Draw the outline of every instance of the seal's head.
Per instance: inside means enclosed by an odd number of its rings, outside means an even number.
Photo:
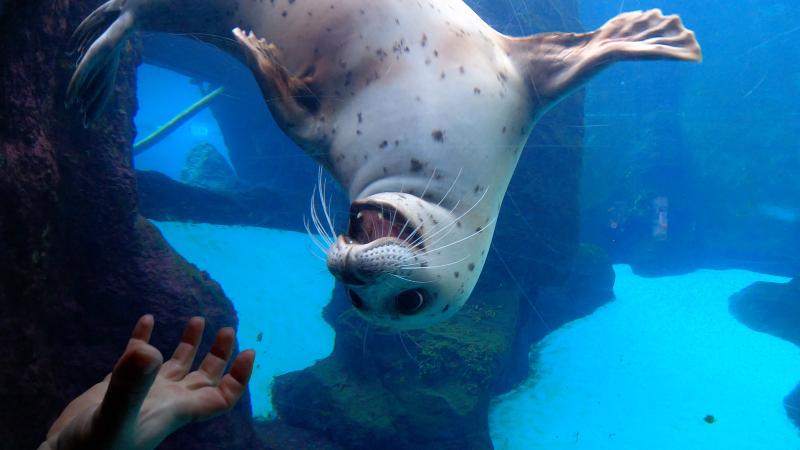
[[[327,265],[332,274],[347,285],[348,294],[353,305],[364,318],[378,325],[396,329],[411,329],[424,328],[451,317],[466,301],[476,282],[482,267],[490,240],[493,223],[476,225],[468,213],[454,214],[455,208],[450,209],[406,193],[380,193],[352,202],[348,230],[338,237],[327,253]]]

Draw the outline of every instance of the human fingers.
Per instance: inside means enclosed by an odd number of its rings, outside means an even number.
[[[225,375],[217,388],[225,401],[228,409],[234,406],[244,392],[251,376],[254,364],[255,356],[255,351],[250,349],[240,352],[234,361],[228,374]]]
[[[126,348],[126,351],[130,349],[135,345],[139,345],[138,342],[150,343],[149,342],[154,326],[154,317],[150,314],[146,314],[139,318],[132,332]]]
[[[92,431],[95,435],[93,441],[111,447],[111,443],[117,443],[121,440],[132,439],[141,407],[155,379],[163,359],[161,353],[154,347],[137,340],[140,345],[130,345],[120,358],[113,369],[107,390],[95,417]]]
[[[205,420],[230,410],[239,400],[245,391],[253,369],[255,354],[254,350],[247,350],[240,353],[233,362],[230,372],[224,376],[217,386],[205,386],[198,392],[198,396],[189,408],[187,415],[192,420]]]
[[[200,365],[199,372],[208,377],[212,384],[218,383],[222,377],[228,361],[231,356],[233,350],[235,335],[233,328],[227,327],[219,330],[211,349]]]
[[[176,348],[171,358],[162,367],[160,373],[165,377],[172,380],[179,380],[186,376],[190,369],[198,350],[199,345],[201,341],[205,324],[205,320],[201,317],[192,317],[187,324],[180,342]]]

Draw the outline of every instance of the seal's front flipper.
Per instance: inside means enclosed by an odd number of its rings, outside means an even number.
[[[664,16],[659,9],[624,13],[612,19],[594,32],[581,34],[569,33],[545,33],[526,38],[510,39],[511,54],[529,81],[532,93],[539,106],[548,106],[578,87],[611,63],[624,60],[667,59],[699,62],[702,58],[700,47],[693,32],[686,29],[677,15]]]
[[[305,77],[294,76],[283,64],[280,49],[264,40],[256,37],[252,32],[246,33],[237,27],[233,32],[246,54],[248,63],[255,76],[270,109],[274,117],[282,129],[293,138],[303,141],[311,141],[314,130],[313,125],[321,107],[319,98],[310,87],[313,83],[313,70]]]
[[[99,7],[81,23],[72,36],[71,47],[79,54],[77,67],[70,81],[66,96],[67,106],[76,106],[83,116],[85,127],[98,117],[113,90],[119,61],[120,48],[134,28],[133,12],[123,9],[124,1],[112,0]]]

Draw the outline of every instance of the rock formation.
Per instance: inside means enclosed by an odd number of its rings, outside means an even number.
[[[134,135],[136,53],[130,45],[123,55],[116,90],[105,116],[89,129],[84,129],[79,116],[64,109],[64,96],[75,58],[66,54],[66,41],[79,22],[90,13],[97,2],[77,1],[13,0],[4,2],[5,12],[0,22],[0,80],[0,290],[0,340],[3,350],[0,360],[0,424],[2,448],[37,448],[51,423],[70,400],[105,376],[124,347],[131,329],[140,314],[154,312],[157,322],[153,343],[169,355],[176,346],[185,320],[193,315],[205,315],[208,324],[202,352],[206,352],[217,327],[237,324],[234,310],[218,285],[172,251],[155,228],[138,214],[134,172],[131,166],[131,145]],[[169,438],[160,449],[232,449],[255,448],[247,396],[234,411],[207,423],[190,426]]]
[[[187,155],[185,165],[180,175],[181,181],[191,186],[199,187],[213,191],[230,191],[236,188],[237,184],[236,174],[233,169],[221,153],[211,144],[205,143],[195,146]]]
[[[800,277],[796,277],[788,283],[780,283],[758,282],[751,285],[732,296],[729,301],[729,307],[732,314],[740,321],[754,330],[770,334],[800,346]],[[788,415],[798,428],[800,428],[800,384],[784,399],[784,405]]]

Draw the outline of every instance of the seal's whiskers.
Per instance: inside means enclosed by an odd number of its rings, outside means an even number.
[[[387,273],[393,277],[401,280],[407,282],[419,284],[429,284],[435,282],[433,281],[421,281],[408,278],[395,274],[391,273]]]
[[[313,225],[317,233],[312,233],[308,217],[304,217],[304,226],[312,242],[322,251],[323,255],[327,254],[327,249],[334,244],[336,236],[331,217],[331,199],[327,201],[326,184],[323,179],[322,168],[319,167],[317,185],[314,186],[310,200],[309,206],[310,210],[310,221]],[[321,205],[323,214],[330,231],[330,235],[323,224],[316,207],[317,199]]]
[[[309,246],[307,249],[311,255],[320,260],[327,263],[327,262],[326,258],[323,257],[314,251],[315,250],[314,248]],[[326,270],[321,273],[328,273],[328,271]]]
[[[311,232],[310,226],[307,218],[304,217],[304,226],[310,239],[315,245],[315,246],[321,250],[324,254],[327,250],[319,240],[315,234]]]
[[[401,269],[409,270],[426,269],[434,269],[446,267],[458,264],[468,259],[471,255],[468,255],[456,261],[450,263],[438,265],[428,266],[424,266],[420,264],[412,265],[401,266]]]
[[[429,188],[431,183],[435,176],[438,168],[434,168],[425,187],[419,197],[419,198],[424,200],[424,197],[427,192]],[[423,219],[412,231],[409,235],[409,238],[415,235],[423,225],[426,221]],[[409,223],[408,217],[405,223],[398,236],[401,236],[403,232],[406,228]],[[403,241],[407,243],[407,239]]]
[[[333,245],[333,239],[329,236],[328,236],[323,227],[317,212],[315,202],[316,195],[317,191],[316,186],[312,192],[312,196],[310,202],[310,212],[312,221],[321,239],[329,246]]]
[[[412,245],[417,245],[421,242],[425,240],[430,240],[432,236],[442,230],[450,228],[450,230],[443,236],[435,242],[427,243],[428,246],[433,245],[437,242],[442,238],[446,237],[455,227],[451,226],[456,223],[458,219],[456,219],[446,225],[442,226],[431,235],[425,236],[421,236],[417,238],[420,242],[416,242]],[[461,199],[459,199],[452,209],[448,212],[448,216],[452,216],[454,210],[460,205]]]
[[[390,229],[393,229],[394,227],[395,222],[397,214],[397,210],[395,208],[392,214],[392,218],[391,222]],[[401,185],[399,193],[402,194],[404,193],[404,183]]]
[[[460,168],[458,173],[453,182],[444,195],[436,205],[437,207],[441,205],[452,191],[459,179],[463,171],[463,168]],[[421,238],[419,235],[412,244],[408,240],[414,236],[417,229],[416,229],[403,241],[412,247],[417,245],[421,242]],[[453,211],[460,205],[461,199],[459,199],[453,207],[448,213],[448,215],[452,215]],[[408,222],[406,220],[406,225]]]
[[[464,168],[460,168],[458,173],[453,182],[449,188],[444,195],[436,205],[437,206],[441,206],[442,204],[448,196],[452,191],[460,177],[462,173],[463,169]]]
[[[457,223],[476,208],[486,196],[489,190],[488,186],[479,199],[466,211],[461,215],[453,220],[448,224],[442,226],[431,234],[418,237],[415,242],[410,243],[412,247],[417,245],[423,241],[429,241],[434,237],[446,231],[445,235],[432,242],[426,242],[428,248],[429,247],[435,245],[443,239],[454,229]]]
[[[331,241],[333,242],[336,236],[335,228],[333,226],[329,208],[326,203],[327,194],[326,191],[326,183],[323,178],[323,171],[322,166],[318,166],[318,177],[319,195],[321,206],[322,204],[323,212],[330,230],[332,236]]]
[[[431,253],[440,251],[444,249],[463,242],[476,236],[482,233],[492,224],[496,221],[496,218],[493,218],[483,227],[479,229],[471,234],[463,238],[445,245],[432,249],[426,251],[414,256],[424,256]]]

